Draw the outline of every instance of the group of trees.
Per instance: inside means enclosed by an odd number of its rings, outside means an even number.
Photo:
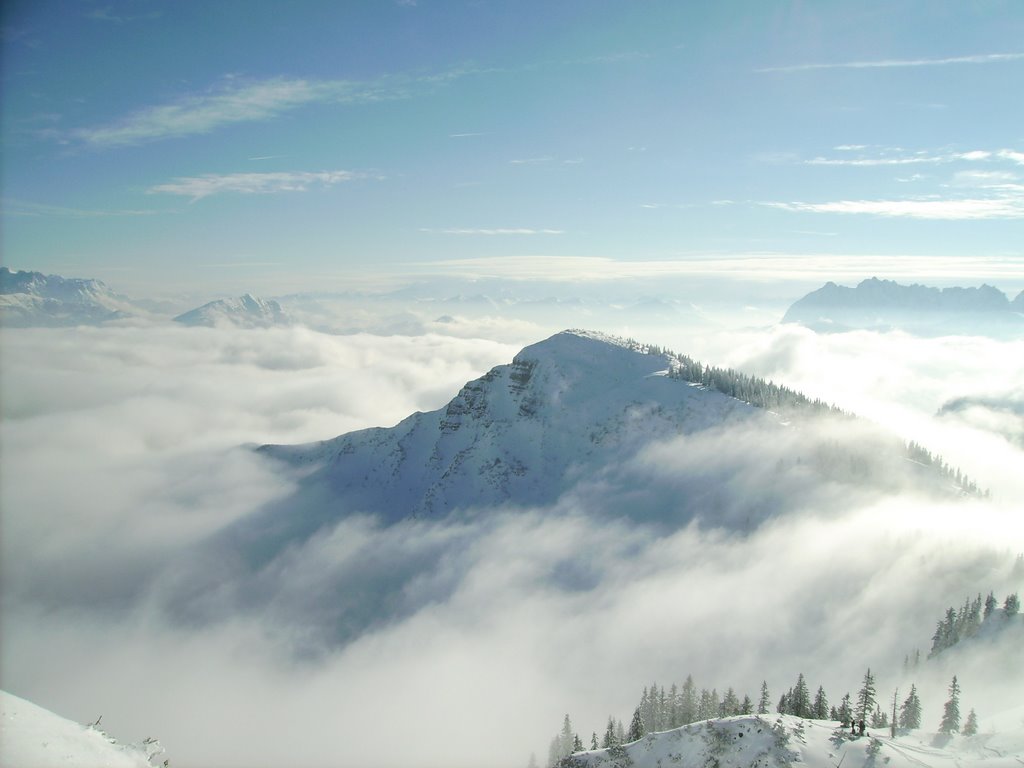
[[[654,345],[645,345],[629,340],[632,349],[649,354],[666,356],[670,361],[669,377],[699,385],[762,408],[791,412],[797,411],[814,415],[825,415],[852,418],[850,414],[835,406],[818,399],[812,399],[799,392],[759,377],[748,375],[730,368],[721,368],[707,365],[685,355],[678,354]],[[905,459],[929,468],[965,494],[974,495],[986,495],[973,481],[915,442],[900,444]]]
[[[983,602],[980,592],[974,600],[968,598],[958,610],[951,606],[947,610],[943,619],[939,620],[932,641],[932,647],[929,653],[929,659],[956,645],[962,640],[972,637],[978,633],[982,626],[993,622],[1011,619],[1020,612],[1020,600],[1016,593],[1009,594],[1004,600],[1002,608],[998,609],[998,601],[991,591]]]
[[[574,729],[569,714],[565,715],[562,727],[550,743],[548,766],[553,768],[571,755],[586,749],[613,748],[639,740],[649,733],[677,728],[692,722],[744,714],[768,714],[771,696],[766,681],[762,682],[757,704],[746,694],[741,700],[731,686],[722,697],[715,689],[697,688],[689,674],[682,685],[673,684],[667,689],[655,683],[644,689],[627,728],[611,715],[601,737],[595,732],[586,743]],[[856,696],[846,693],[838,706],[830,706],[824,688],[819,685],[813,697],[804,675],[800,673],[794,686],[781,696],[774,711],[804,718],[836,721],[847,727],[862,722],[873,728],[888,728],[892,726],[907,730],[921,728],[922,704],[915,685],[911,685],[910,692],[897,708],[898,692],[892,697],[892,721],[878,700],[874,673],[868,668]],[[954,676],[949,687],[949,697],[944,706],[939,731],[946,734],[960,732],[967,737],[978,732],[977,716],[972,708],[961,729],[959,680]]]

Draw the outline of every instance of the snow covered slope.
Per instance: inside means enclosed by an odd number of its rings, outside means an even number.
[[[394,427],[362,430],[319,443],[296,446],[262,446],[260,452],[309,469],[303,485],[322,489],[319,514],[324,520],[351,512],[374,512],[388,522],[423,515],[439,516],[456,509],[493,508],[506,504],[525,506],[554,503],[569,491],[587,487],[606,500],[615,485],[633,499],[620,512],[650,518],[638,505],[642,494],[654,490],[662,494],[647,505],[658,514],[671,507],[673,525],[685,523],[701,505],[723,519],[726,505],[743,504],[740,520],[771,515],[772,478],[758,484],[758,503],[741,500],[740,484],[750,484],[769,462],[775,478],[783,474],[778,467],[804,454],[819,462],[832,459],[827,446],[813,447],[810,434],[795,435],[776,414],[724,394],[668,375],[680,359],[636,344],[590,332],[568,330],[522,350],[509,365],[498,366],[479,379],[468,383],[445,408],[408,417]],[[636,458],[656,443],[739,424],[770,433],[750,447],[726,436],[714,446],[683,446],[672,458],[677,467],[663,483],[653,476],[641,476],[652,464]],[[890,467],[907,464],[904,473],[918,470],[893,453],[879,450],[848,424],[846,440],[860,455],[865,484],[883,478]],[[808,464],[794,465],[794,477],[807,475]],[[782,498],[802,491],[790,486],[778,490]],[[752,455],[766,444],[773,446],[765,458]],[[790,451],[787,438],[804,441]],[[682,480],[686,492],[667,487]],[[640,475],[622,476],[639,465]],[[845,460],[843,450],[836,451],[838,464]],[[685,454],[713,450],[710,456]]]
[[[230,326],[245,328],[264,328],[291,324],[291,320],[283,310],[278,302],[246,294],[240,297],[216,300],[177,316],[173,321],[190,326],[205,326],[209,327]]]
[[[806,720],[787,715],[733,717],[696,723],[666,732],[650,734],[636,742],[612,749],[578,753],[562,763],[565,768],[708,768],[780,768],[797,764],[809,768],[835,768],[840,765],[852,768],[954,768],[958,766],[985,766],[989,768],[1018,768],[1024,761],[1024,730],[1018,728],[1010,733],[944,737],[921,731],[890,738],[888,729],[869,729],[865,737],[853,738],[835,722]]]
[[[10,327],[90,325],[124,317],[137,311],[128,299],[113,292],[101,280],[65,278],[55,275],[46,275],[37,272],[13,271],[0,266],[0,324]]]
[[[829,282],[795,302],[783,316],[783,323],[798,323],[819,331],[842,331],[854,329],[888,330],[894,328],[925,335],[975,333],[1002,335],[1024,334],[1024,318],[1019,301],[1010,302],[1006,295],[992,286],[935,288],[921,285],[902,285],[893,281],[869,278],[852,288]]]
[[[10,768],[47,768],[60,766],[70,768],[151,768],[162,763],[159,758],[163,751],[158,741],[148,740],[140,745],[121,745],[97,728],[80,725],[9,693],[0,690],[0,765]]]
[[[494,506],[512,501],[521,505],[553,502],[571,481],[616,459],[625,459],[653,439],[710,427],[732,419],[756,418],[760,410],[738,400],[666,377],[670,363],[665,355],[645,354],[613,339],[587,332],[565,332],[522,350],[509,365],[498,366],[479,379],[469,382],[444,409],[411,415],[393,428],[376,428],[350,433],[321,443],[299,446],[263,446],[263,453],[298,464],[323,465],[317,474],[349,508],[380,512],[392,520],[461,508]]]

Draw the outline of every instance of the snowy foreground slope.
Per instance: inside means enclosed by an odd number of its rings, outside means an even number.
[[[616,748],[579,753],[568,758],[561,764],[567,768],[687,768],[779,768],[792,765],[813,768],[873,768],[961,768],[978,765],[994,768],[1019,768],[1024,762],[1024,727],[1007,733],[944,737],[924,731],[915,731],[890,739],[888,729],[870,729],[864,737],[854,738],[836,722],[806,720],[787,715],[750,715],[694,723],[671,731],[650,734],[636,742]]]
[[[151,768],[162,763],[159,758],[163,751],[158,741],[148,740],[140,745],[122,745],[113,740],[100,729],[75,723],[5,691],[0,691],[0,766],[7,768],[47,768],[61,766],[72,768]]]

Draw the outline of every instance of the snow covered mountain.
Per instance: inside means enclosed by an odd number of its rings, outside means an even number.
[[[68,768],[147,768],[164,763],[159,759],[164,750],[158,741],[149,738],[141,744],[121,745],[95,726],[84,726],[61,717],[41,707],[4,691],[0,691],[0,765],[29,768],[46,768],[61,766]]]
[[[12,271],[6,267],[0,267],[0,324],[9,327],[92,325],[129,316],[137,310],[128,299],[113,292],[99,280],[70,278],[25,271]]]
[[[942,289],[920,285],[902,285],[890,280],[870,278],[852,288],[829,282],[795,302],[785,313],[782,322],[801,324],[818,331],[842,331],[856,329],[887,330],[896,328],[924,335],[936,335],[950,333],[976,333],[1000,335],[1024,333],[1024,300],[1019,296],[1011,303],[1005,294],[990,285],[966,288],[954,287]]]
[[[663,768],[669,766],[748,766],[760,768],[781,768],[792,765],[804,765],[810,768],[834,768],[839,765],[860,766],[886,766],[890,768],[934,768],[962,765],[1008,768],[1020,765],[1024,751],[1024,729],[1018,727],[1007,732],[972,736],[937,737],[932,733],[913,731],[891,738],[888,729],[870,729],[867,735],[855,738],[834,722],[802,719],[789,715],[748,715],[699,722],[668,731],[649,734],[638,741],[617,747],[574,754],[561,763],[566,768]]]
[[[243,328],[264,328],[291,324],[291,320],[277,301],[259,298],[247,293],[241,297],[216,300],[177,316],[173,321],[189,326],[204,326],[208,327],[231,326]]]
[[[790,480],[800,484],[811,469],[853,483],[881,482],[893,471],[923,475],[928,483],[942,478],[896,452],[886,439],[846,423],[842,435],[792,427],[779,414],[685,379],[680,372],[685,365],[702,370],[696,362],[631,342],[583,331],[566,331],[522,350],[513,360],[468,383],[444,409],[411,415],[394,427],[362,430],[319,443],[296,446],[263,446],[259,452],[305,469],[304,488],[317,488],[323,494],[321,517],[330,518],[352,512],[371,512],[390,523],[407,517],[440,516],[454,510],[551,504],[571,493],[576,498],[598,496],[587,507],[605,506],[618,492],[629,499],[622,511],[640,516],[672,514],[671,525],[682,524],[702,510],[715,513],[720,524],[734,513],[736,521],[767,518],[794,490],[766,477],[755,500],[743,501],[736,489],[764,471],[748,464],[793,468]],[[680,441],[674,471],[664,477],[650,473],[657,462],[645,459],[645,450],[672,440]],[[724,391],[744,381],[752,396],[774,385],[721,371]],[[738,432],[727,439],[714,431],[739,427],[766,432],[746,450]],[[800,409],[816,413],[823,407],[789,392]]]

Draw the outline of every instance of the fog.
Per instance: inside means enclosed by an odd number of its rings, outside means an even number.
[[[223,534],[265,509],[301,514],[300,476],[256,456],[246,445],[316,441],[368,426],[390,426],[414,411],[439,408],[462,386],[547,333],[552,316],[451,315],[446,322],[397,324],[392,313],[366,311],[360,333],[326,334],[301,327],[252,331],[177,328],[156,324],[112,328],[4,331],[0,337],[0,499],[2,591],[0,675],[4,688],[83,723],[97,718],[122,741],[158,735],[174,765],[522,766],[534,751],[540,760],[567,711],[585,742],[613,715],[627,721],[644,685],[694,679],[698,686],[756,695],[764,678],[775,700],[803,673],[836,704],[847,690],[855,695],[866,667],[875,670],[880,702],[911,683],[900,669],[905,654],[929,650],[932,631],[947,607],[993,589],[998,597],[1024,586],[1018,555],[1024,551],[1024,451],[1015,433],[990,415],[995,404],[1019,403],[1024,376],[1024,343],[957,337],[921,340],[898,333],[816,334],[794,326],[622,325],[617,318],[595,317],[596,324],[705,360],[773,379],[873,420],[941,454],[991,491],[990,499],[942,499],[896,481],[854,491],[827,477],[774,471],[793,443],[747,423],[651,445],[631,463],[583,481],[549,507],[467,511],[451,518],[413,520],[387,527],[368,515],[346,514],[260,562],[247,561]],[[917,674],[927,728],[937,725],[949,675],[960,675],[963,711],[976,707],[982,727],[997,727],[1020,687],[1004,670],[1024,667],[1019,637],[1004,639],[983,658],[946,655]],[[680,527],[656,512],[687,504],[704,511]],[[972,407],[939,410],[958,398],[971,398]],[[864,435],[853,425],[839,436],[855,442]]]

